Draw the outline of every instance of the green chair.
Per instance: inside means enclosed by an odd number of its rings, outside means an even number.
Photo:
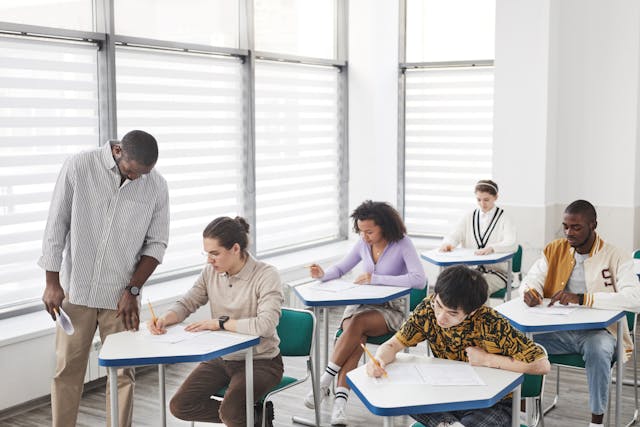
[[[522,274],[521,270],[522,262],[522,256],[523,250],[521,245],[519,245],[512,259],[512,275],[515,276],[517,275],[520,283],[522,280]],[[506,287],[497,291],[490,295],[490,298],[502,299],[504,300],[506,296]]]
[[[273,395],[277,393],[304,382],[311,377],[312,389],[314,389],[313,365],[311,354],[315,337],[315,324],[316,320],[314,314],[310,311],[287,308],[282,308],[282,314],[277,328],[277,332],[280,339],[279,349],[282,357],[305,357],[307,366],[306,375],[302,378],[297,378],[284,375],[279,384],[274,387],[264,396],[257,400],[257,404],[262,404],[262,414],[266,414],[267,403]],[[316,401],[315,410],[315,419],[316,425],[320,425],[320,419],[319,406]],[[226,387],[218,391],[212,398],[223,398],[226,390]],[[262,427],[265,427],[265,417],[262,418]]]
[[[409,305],[410,311],[413,311],[418,304],[426,297],[428,286],[428,280],[424,288],[420,289],[411,289],[410,296],[410,301]],[[395,331],[381,336],[369,337],[366,339],[368,344],[380,345],[387,341],[395,335]],[[334,342],[340,337],[343,332],[342,328],[339,328],[336,332]]]
[[[640,249],[633,251],[633,258],[636,259],[640,259]]]
[[[544,415],[555,408],[559,400],[560,390],[560,368],[563,367],[575,369],[585,369],[585,364],[581,354],[573,353],[571,354],[549,355],[549,359],[550,363],[556,365],[556,393],[553,401],[548,407],[544,409]],[[627,427],[635,423],[638,419],[640,409],[638,404],[637,375],[637,361],[635,337],[635,327],[637,319],[637,313],[630,312],[626,312],[627,325],[631,335],[633,347],[632,350],[632,356],[634,371],[634,382],[633,382],[635,397],[635,405],[633,417],[625,426]],[[615,365],[616,361],[612,361],[612,370]],[[608,405],[607,412],[609,411],[611,405]]]

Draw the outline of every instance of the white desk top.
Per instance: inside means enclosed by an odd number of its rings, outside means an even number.
[[[507,261],[513,257],[515,253],[494,253],[487,255],[475,255],[475,249],[461,248],[457,248],[450,252],[442,252],[437,249],[435,249],[421,253],[421,258],[435,265],[443,267],[447,266],[463,264],[468,265],[476,265],[493,264]]]
[[[331,292],[323,291],[318,289],[318,281],[302,285],[293,288],[296,294],[304,304],[311,307],[318,306],[339,306],[353,304],[381,304],[397,298],[401,297],[410,293],[411,288],[406,288],[377,285],[360,285],[338,292]]]
[[[625,311],[606,310],[596,309],[579,306],[573,311],[566,315],[541,314],[537,314],[525,304],[522,298],[519,297],[495,307],[496,310],[508,319],[519,330],[525,332],[539,332],[565,330],[580,330],[599,329],[604,328],[617,321],[625,315]]]
[[[215,331],[187,340],[176,343],[158,342],[145,330],[140,330],[136,332],[126,331],[107,336],[99,354],[99,365],[108,367],[117,366],[134,366],[203,361],[214,359],[225,355],[257,345],[259,341],[259,337],[223,331]]]
[[[392,416],[425,413],[432,413],[457,410],[486,408],[492,406],[524,381],[523,374],[493,368],[477,367],[473,368],[486,385],[462,386],[436,386],[401,384],[394,384],[390,375],[390,383],[380,384],[366,374],[366,366],[363,365],[347,374],[347,381],[359,398],[372,413],[381,416]],[[446,360],[402,353],[398,353],[396,363],[462,364],[466,365],[465,362]]]

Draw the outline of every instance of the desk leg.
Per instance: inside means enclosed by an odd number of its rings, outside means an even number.
[[[383,417],[383,426],[386,427],[392,427],[393,425],[393,418],[391,417]]]
[[[623,326],[626,321],[626,316],[623,316],[617,323],[617,347],[616,380],[616,401],[615,422],[615,426],[619,427],[621,422],[621,399],[623,379],[624,353],[623,334],[624,328]]]
[[[117,371],[117,367],[109,367],[110,396],[111,427],[118,427],[119,423],[118,410],[118,390]]]
[[[520,409],[521,391],[521,384],[513,390],[512,397],[513,395],[512,402],[512,427],[520,427],[519,414]],[[529,407],[527,407],[527,412],[529,412]]]
[[[525,403],[526,407],[525,410],[527,425],[529,426],[533,424],[534,412],[534,408],[536,408],[533,397],[529,397],[525,399]],[[525,335],[533,342],[533,333],[528,331]],[[518,405],[517,409],[518,419],[519,419],[520,406]],[[537,417],[542,417],[543,415],[541,412]],[[540,410],[544,412],[541,406]]]
[[[329,312],[328,308],[324,307],[323,309],[324,339],[325,343],[324,352],[323,364],[317,368],[324,370],[328,363],[328,353],[329,355],[328,347],[330,339],[329,338]],[[318,375],[318,384],[321,376]]]
[[[507,272],[507,276],[506,297],[506,301],[510,301],[511,299],[511,295],[513,279],[512,266],[512,259],[509,259],[507,263],[508,264]]]
[[[253,368],[253,349],[249,348],[245,353],[245,367],[246,385],[245,389],[246,393],[246,421],[248,426],[254,426],[254,403]]]
[[[166,426],[166,404],[165,381],[165,365],[159,363],[158,368],[158,374],[159,396],[161,408],[161,424],[163,427]]]

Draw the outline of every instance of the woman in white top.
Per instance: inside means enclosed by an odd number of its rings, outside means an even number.
[[[450,252],[459,245],[464,248],[474,248],[477,255],[484,255],[494,253],[507,253],[514,252],[517,248],[515,227],[503,210],[495,204],[498,197],[498,186],[493,180],[479,180],[475,187],[475,193],[479,208],[464,216],[453,233],[444,238],[440,251]],[[489,295],[505,287],[507,282],[508,263],[503,263],[478,266],[489,286]]]

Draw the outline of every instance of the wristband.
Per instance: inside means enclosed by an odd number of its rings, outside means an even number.
[[[580,305],[584,305],[584,294],[577,294],[578,296],[579,301],[578,304]]]

